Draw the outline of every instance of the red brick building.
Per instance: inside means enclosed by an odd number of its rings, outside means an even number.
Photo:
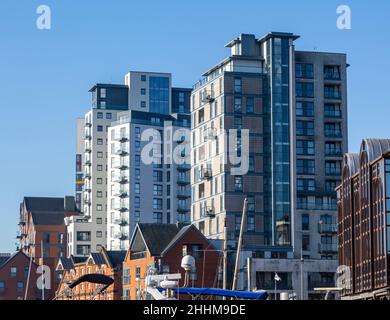
[[[130,246],[123,264],[123,300],[130,300],[145,299],[145,295],[142,289],[145,285],[145,279],[148,270],[153,269],[159,274],[176,273],[181,273],[182,278],[179,282],[179,287],[184,285],[185,272],[181,266],[181,261],[184,256],[191,255],[196,259],[196,272],[192,273],[189,285],[192,287],[218,287],[218,269],[220,258],[219,252],[209,240],[193,225],[165,224],[138,224],[131,239]],[[179,299],[185,299],[190,297],[183,295]]]
[[[37,273],[37,265],[33,262],[31,262],[29,257],[21,251],[19,251],[12,255],[0,255],[0,300],[36,300],[41,299],[41,290],[38,290],[37,285],[37,279],[39,275]],[[31,271],[30,268],[30,261],[31,263]]]
[[[103,247],[99,253],[91,253],[87,258],[70,256],[69,258],[64,257],[60,258],[56,270],[60,276],[61,280],[56,293],[56,300],[121,300],[122,296],[122,264],[127,251],[108,251]]]
[[[55,270],[59,258],[66,255],[67,241],[66,237],[67,233],[64,218],[76,214],[75,209],[75,202],[73,197],[57,198],[33,197],[24,197],[23,201],[20,206],[20,210],[19,231],[17,237],[19,240],[19,249],[23,251],[26,255],[33,258],[34,262],[40,265],[44,264],[50,268],[51,276],[51,288],[45,291],[45,299],[52,299],[60,281],[56,276]]]

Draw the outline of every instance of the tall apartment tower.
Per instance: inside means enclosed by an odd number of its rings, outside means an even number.
[[[84,175],[83,161],[85,133],[85,123],[83,118],[76,119],[76,170],[75,193],[75,201],[77,210],[82,211],[83,205],[83,197]]]
[[[342,157],[347,148],[346,56],[341,54],[295,51],[294,41],[300,38],[290,33],[271,32],[259,39],[250,34],[242,34],[225,46],[231,48],[231,55],[202,75],[203,79],[194,86],[191,99],[192,155],[192,169],[191,174],[192,196],[191,219],[208,238],[227,239],[228,246],[234,252],[239,234],[244,198],[248,199],[247,214],[240,270],[249,269],[250,276],[239,273],[239,289],[273,289],[275,271],[282,279],[278,286],[280,290],[287,291],[301,299],[316,298],[313,286],[319,284],[330,285],[337,267],[337,252],[332,251],[335,242],[336,196],[334,189],[338,183]],[[241,158],[241,165],[231,160],[232,153]],[[237,171],[237,167],[249,168],[243,172]]]
[[[81,157],[78,149],[77,161],[82,162],[84,179],[83,194],[80,204],[81,214],[78,216],[67,217],[65,221],[68,233],[68,255],[83,256],[99,250],[102,246],[106,246],[106,237],[107,221],[106,223],[107,209],[107,133],[112,121],[117,120],[117,113],[128,109],[128,87],[124,85],[101,84],[97,84],[90,89],[92,96],[92,109],[86,113],[83,122],[83,131],[78,129],[77,134],[78,136],[77,141],[82,141],[83,152]],[[76,170],[80,170],[79,165]],[[81,193],[78,190],[76,194]]]
[[[166,73],[136,72],[131,71],[125,77],[125,82],[129,89],[129,111],[118,113],[118,120],[112,123],[108,137],[108,204],[107,245],[109,250],[128,250],[131,235],[137,223],[160,223],[169,224],[179,222],[189,222],[190,203],[190,179],[189,175],[190,165],[189,161],[178,163],[173,156],[176,151],[181,162],[190,157],[189,133],[190,127],[190,97],[191,89],[179,88],[171,88],[171,74]]]

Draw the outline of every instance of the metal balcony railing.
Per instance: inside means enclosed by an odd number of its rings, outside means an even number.
[[[180,213],[185,213],[190,211],[190,209],[189,205],[185,204],[181,204],[179,203],[177,207],[177,211]]]
[[[190,178],[189,176],[185,176],[179,175],[177,178],[177,183],[180,184],[189,184],[190,182]]]
[[[211,168],[203,168],[200,172],[200,178],[203,180],[208,180],[212,178],[212,172]]]
[[[116,136],[114,139],[114,141],[117,141],[122,143],[125,142],[129,141],[129,138],[128,137],[123,135],[124,136]]]
[[[334,223],[321,223],[321,221],[318,225],[318,232],[321,234],[337,234],[338,230],[338,225]]]
[[[129,237],[128,233],[124,232],[118,232],[116,233],[115,233],[114,237],[120,240],[125,240],[129,239]]]
[[[127,183],[129,180],[128,176],[126,175],[122,175],[120,176],[114,177],[113,181],[121,184]]]
[[[121,156],[125,156],[129,154],[129,152],[127,148],[120,148],[116,150],[115,153],[117,155]]]
[[[183,164],[178,164],[177,166],[177,170],[180,171],[187,171],[191,169],[191,165],[186,163],[181,163]]]
[[[338,251],[338,245],[335,243],[328,244],[320,243],[319,244],[319,253],[330,254],[336,254]]]
[[[182,198],[184,198],[191,197],[191,193],[190,190],[184,190],[178,189],[177,193],[177,197]]]
[[[204,92],[203,90],[202,97],[202,101],[203,103],[207,103],[211,102],[215,100],[214,93],[213,91],[209,91],[205,90]]]

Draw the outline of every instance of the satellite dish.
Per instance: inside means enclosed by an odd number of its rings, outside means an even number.
[[[186,271],[194,271],[196,268],[195,258],[194,257],[190,255],[187,255],[183,257],[181,263],[181,267]]]

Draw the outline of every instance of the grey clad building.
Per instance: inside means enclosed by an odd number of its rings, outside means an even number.
[[[272,32],[258,39],[253,34],[243,34],[225,45],[232,51],[229,56],[203,74],[202,80],[195,84],[191,95],[192,163],[191,177],[192,195],[191,220],[209,239],[227,239],[231,262],[235,257],[244,199],[248,198],[248,206],[239,276],[239,289],[273,289],[275,272],[279,274],[278,291],[286,291],[297,298],[314,299],[320,297],[313,288],[333,286],[337,266],[336,207],[336,187],[340,181],[342,156],[347,150],[347,63],[345,54],[295,51],[295,42],[299,37],[290,33]],[[232,152],[242,160],[240,164],[232,163],[230,156]],[[243,174],[236,170],[243,163],[247,163],[247,169]],[[233,139],[228,133],[233,132]]]

